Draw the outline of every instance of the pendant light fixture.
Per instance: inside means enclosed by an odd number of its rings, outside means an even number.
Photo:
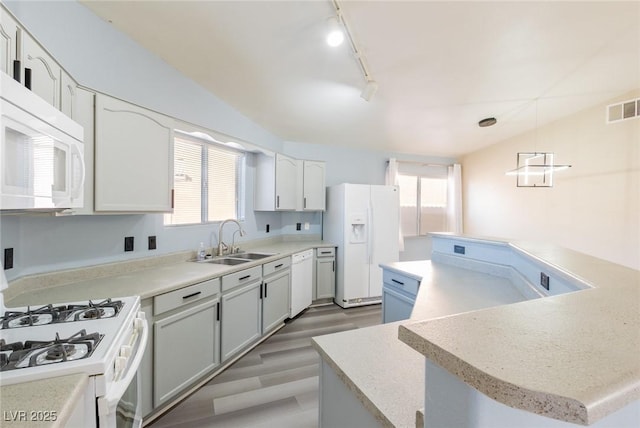
[[[538,98],[536,98],[536,118],[534,142],[534,152],[518,152],[517,157],[516,168],[506,172],[505,175],[514,176],[518,177],[516,183],[517,187],[553,187],[553,173],[559,171],[565,170],[571,167],[571,165],[565,164],[554,164],[554,153],[550,152],[537,152],[538,128]]]
[[[334,47],[340,45],[345,38],[348,40],[357,62],[363,74],[365,85],[361,93],[361,97],[367,101],[371,101],[378,88],[378,84],[372,76],[368,69],[364,55],[358,47],[353,37],[346,20],[342,13],[342,9],[337,0],[331,0],[335,10],[336,16],[329,19],[329,31],[326,39],[328,44]],[[342,36],[341,40],[338,31]]]

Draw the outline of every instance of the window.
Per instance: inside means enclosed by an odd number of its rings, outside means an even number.
[[[165,225],[197,224],[220,221],[230,218],[242,220],[244,216],[244,180],[245,156],[242,152],[176,131],[176,136],[174,140],[174,212],[170,214],[165,214]]]
[[[428,232],[447,231],[447,177],[429,177],[425,176],[398,174],[398,183],[400,192],[401,224],[403,235],[408,236],[426,235]]]

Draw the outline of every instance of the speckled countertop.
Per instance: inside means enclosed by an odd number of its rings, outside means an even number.
[[[4,293],[6,307],[12,307],[137,295],[144,299],[223,275],[266,263],[308,249],[335,246],[325,241],[294,241],[273,242],[247,247],[247,251],[274,254],[269,257],[233,266],[187,261],[195,256],[195,252],[186,252],[70,270],[28,277],[13,282]],[[38,381],[0,387],[0,409],[2,413],[12,411],[26,411],[27,421],[13,422],[2,420],[1,426],[22,428],[52,426],[64,426],[87,381],[87,375],[71,375]],[[57,421],[44,423],[28,419],[31,411],[45,411],[56,412]]]
[[[144,299],[224,275],[266,263],[291,254],[313,248],[330,247],[335,246],[325,241],[281,241],[250,247],[249,251],[273,254],[273,256],[232,266],[209,263],[198,263],[188,260],[196,256],[193,252],[187,252],[142,259],[121,263],[115,263],[86,268],[81,268],[25,278],[10,284],[10,288],[4,291],[5,304],[9,307],[67,302],[91,299],[137,295]]]
[[[87,375],[78,374],[6,386],[0,388],[0,411],[2,415],[2,421],[0,425],[4,428],[38,428],[49,427],[53,428],[65,426],[75,407],[80,402],[88,381]]]
[[[547,263],[588,284],[592,288],[566,294],[485,309],[442,318],[400,325],[399,339],[482,393],[507,405],[560,420],[588,425],[640,398],[640,271],[555,246],[517,242],[510,244],[514,250]]]

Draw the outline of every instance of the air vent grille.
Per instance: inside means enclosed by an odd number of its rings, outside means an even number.
[[[607,123],[613,123],[629,119],[640,117],[640,98],[625,101],[620,103],[613,104],[606,107],[606,111]]]

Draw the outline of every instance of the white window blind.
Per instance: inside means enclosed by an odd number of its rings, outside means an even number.
[[[244,153],[213,144],[195,137],[185,136],[176,132],[174,143],[174,212],[165,216],[165,224],[170,225],[196,224],[220,221],[231,218],[241,220],[243,205],[239,203],[240,197],[244,191]]]
[[[398,174],[398,184],[400,192],[401,222],[402,231],[404,236],[413,236],[424,235],[430,232],[447,231],[447,184],[446,167],[430,167],[420,171],[410,171]]]

